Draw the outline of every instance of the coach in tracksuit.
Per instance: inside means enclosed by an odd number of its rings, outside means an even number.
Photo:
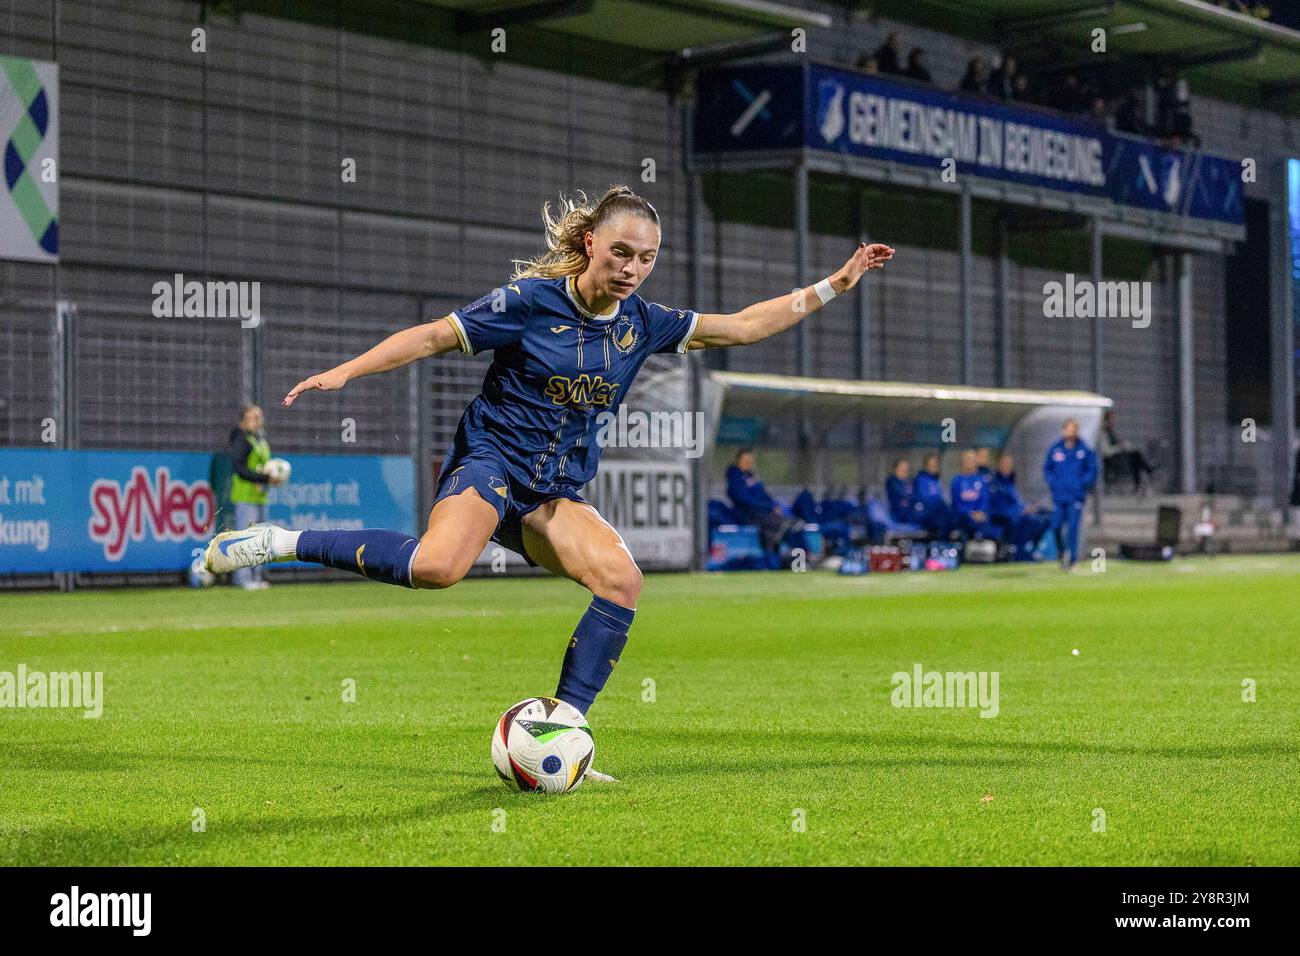
[[[1095,483],[1097,476],[1097,456],[1079,436],[1079,423],[1073,418],[1064,421],[1062,438],[1049,448],[1043,467],[1043,475],[1051,493],[1054,509],[1050,527],[1056,538],[1062,568],[1068,571],[1078,556],[1079,529],[1087,495]],[[1063,536],[1063,531],[1068,534],[1068,549]]]

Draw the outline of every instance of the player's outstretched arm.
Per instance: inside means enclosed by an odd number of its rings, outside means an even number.
[[[396,333],[361,355],[330,370],[305,379],[288,392],[282,401],[283,406],[291,406],[300,393],[311,390],[338,390],[353,379],[398,368],[420,359],[459,349],[459,341],[449,319],[443,318],[433,322],[411,327]]]
[[[786,295],[755,304],[733,314],[702,314],[688,348],[693,349],[751,344],[786,330],[833,298],[853,288],[866,271],[883,267],[894,255],[894,249],[882,243],[862,243],[842,267],[822,282]]]

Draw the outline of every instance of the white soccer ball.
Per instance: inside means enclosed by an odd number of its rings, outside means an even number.
[[[498,774],[508,787],[518,790],[551,793],[566,793],[580,786],[594,756],[594,738],[584,715],[567,703],[547,697],[525,699],[509,708],[498,721],[492,738],[492,758]]]
[[[191,587],[200,588],[211,586],[215,581],[215,575],[205,567],[204,559],[200,556],[193,561],[188,571],[188,581]]]
[[[264,465],[264,473],[277,482],[287,482],[291,476],[292,470],[290,463],[286,460],[282,458],[271,458]]]

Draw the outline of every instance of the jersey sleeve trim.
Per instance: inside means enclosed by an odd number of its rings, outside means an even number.
[[[457,337],[460,349],[464,353],[468,355],[474,355],[475,353],[469,340],[458,312],[452,311],[447,317]]]
[[[688,349],[689,343],[693,337],[700,321],[700,314],[693,311],[689,313],[691,320],[687,331],[684,336],[680,339],[675,348],[675,352],[679,354],[684,354]]]

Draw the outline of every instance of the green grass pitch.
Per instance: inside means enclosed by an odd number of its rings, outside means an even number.
[[[599,767],[622,780],[557,797],[510,793],[495,777],[488,753],[493,720],[516,699],[552,692],[564,646],[588,598],[576,585],[552,579],[470,580],[447,592],[413,592],[367,583],[279,586],[266,592],[172,589],[0,596],[0,671],[104,671],[105,710],[98,720],[65,710],[0,709],[0,864],[198,865],[325,864],[928,864],[1297,865],[1300,855],[1300,556],[1187,558],[1170,566],[1111,563],[1104,574],[1024,565],[964,569],[954,574],[839,576],[827,574],[649,575],[628,649],[591,715]],[[985,719],[972,709],[893,707],[890,676],[920,663],[926,670],[999,672],[999,715]],[[356,702],[343,701],[343,681],[355,680]],[[1243,701],[1244,680],[1255,681],[1257,701]],[[194,832],[194,809],[202,809],[207,829]]]

